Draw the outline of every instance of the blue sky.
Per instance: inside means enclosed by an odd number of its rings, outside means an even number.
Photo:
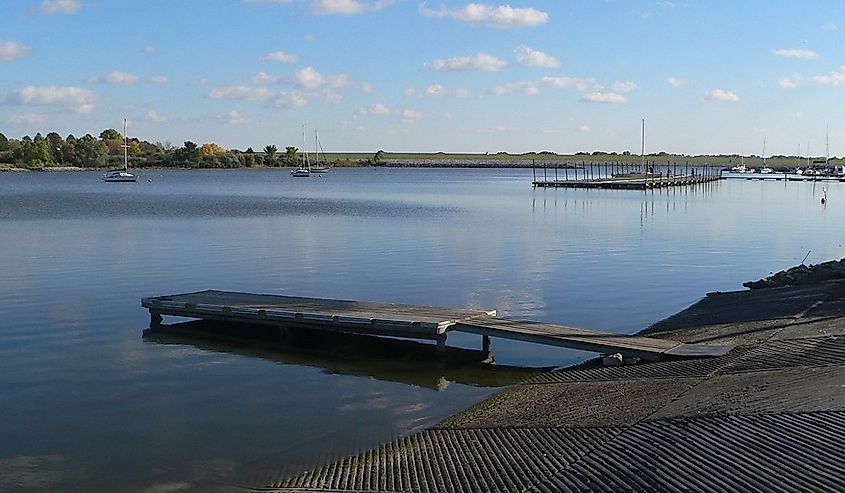
[[[4,0],[0,38],[0,132],[10,137],[52,131],[80,135],[120,127],[123,116],[130,120],[130,134],[154,142],[213,142],[235,148],[300,145],[302,124],[311,138],[316,129],[326,151],[394,151],[519,152],[549,150],[557,152],[639,150],[641,117],[646,119],[646,152],[761,154],[763,138],[767,139],[766,154],[784,154],[825,153],[825,125],[830,127],[830,155],[845,155],[845,124],[839,114],[845,103],[845,3],[824,1],[530,1],[492,2],[389,0]]]

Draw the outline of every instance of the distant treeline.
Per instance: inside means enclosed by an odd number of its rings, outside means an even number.
[[[20,139],[9,139],[0,132],[0,163],[28,169],[51,167],[101,168],[122,166],[124,151],[124,136],[116,130],[108,129],[100,133],[98,138],[88,134],[78,138],[71,134],[64,138],[54,131],[43,136],[39,132],[33,137],[25,136]],[[214,142],[200,145],[188,140],[180,147],[158,142],[152,143],[134,138],[126,138],[130,167],[225,168],[297,166],[301,158],[300,149],[289,145],[281,154],[275,145],[268,145],[258,153],[249,148],[244,151],[223,148]],[[371,157],[351,161],[347,159],[343,162],[327,162],[321,160],[322,164],[340,165],[377,164],[383,150]]]
[[[104,168],[122,166],[124,141],[121,133],[113,129],[101,131],[98,137],[87,134],[81,137],[70,135],[64,138],[54,131],[45,135],[25,136],[20,139],[8,139],[0,132],[0,167],[12,165],[19,168],[38,169],[49,167]],[[449,166],[522,167],[547,163],[560,165],[585,163],[638,162],[641,157],[626,150],[620,153],[599,151],[558,154],[547,150],[514,154],[505,152],[487,153],[390,153],[380,150],[373,154],[363,153],[339,153],[321,154],[320,164],[332,166]],[[259,151],[226,149],[214,143],[197,144],[188,140],[181,147],[159,142],[153,143],[130,137],[127,141],[130,168],[231,168],[254,167],[286,167],[299,165],[302,155],[298,147],[288,146],[281,151],[274,145],[268,145]],[[728,166],[740,163],[743,158],[737,154],[707,155],[694,156],[656,152],[644,156],[648,161],[659,164],[669,163],[702,166]],[[778,167],[788,167],[802,164],[805,158],[798,156],[773,155],[767,157],[768,165]],[[752,161],[746,164],[756,166],[761,158],[753,155],[743,157]]]

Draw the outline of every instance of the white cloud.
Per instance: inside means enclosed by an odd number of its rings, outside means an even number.
[[[580,101],[584,102],[595,103],[624,104],[627,101],[626,97],[622,94],[611,92],[591,92],[589,93],[585,93],[581,95]]]
[[[162,124],[167,124],[169,120],[165,117],[160,115],[154,110],[150,110],[144,117],[143,121],[147,123]]]
[[[169,82],[169,77],[165,75],[158,75],[150,77],[150,82],[157,84],[165,84]]]
[[[576,88],[583,91],[596,86],[594,80],[590,78],[562,76],[546,76],[537,81],[519,82],[509,83],[493,88],[491,94],[498,96],[511,95],[518,91],[527,95],[538,95],[542,87],[563,88]]]
[[[438,97],[444,95],[444,89],[442,85],[438,84],[434,84],[427,87],[423,92],[424,95],[428,97]]]
[[[817,84],[822,85],[837,86],[845,84],[845,66],[841,66],[839,70],[833,71],[827,75],[817,75],[812,77],[813,81]]]
[[[336,75],[324,76],[313,68],[309,66],[295,72],[295,78],[297,85],[308,89],[329,88],[339,88],[349,85],[350,81],[347,75],[343,74]]]
[[[135,75],[119,71],[113,71],[106,75],[104,81],[109,84],[130,85],[135,83],[139,79]]]
[[[590,131],[590,127],[582,124],[583,125],[578,126],[576,130],[577,132],[582,133],[587,133]]]
[[[553,77],[548,76],[541,78],[539,83],[545,86],[549,86],[561,88],[575,87],[580,90],[584,90],[595,84],[594,80],[590,78],[562,76]]]
[[[310,7],[310,13],[317,15],[356,15],[381,10],[393,4],[395,0],[379,0],[368,2],[357,0],[312,0]]]
[[[472,57],[454,57],[446,59],[437,59],[428,64],[433,70],[442,72],[459,71],[499,71],[504,70],[507,66],[507,62],[489,54],[479,53]]]
[[[17,126],[30,126],[43,125],[48,122],[48,114],[30,113],[28,114],[11,115],[7,120],[10,125]]]
[[[619,93],[628,93],[638,89],[640,87],[636,83],[629,81],[622,82],[615,82],[612,86],[612,91]]]
[[[140,53],[147,54],[151,54],[155,53],[155,48],[151,46],[148,45],[143,47],[138,50]]]
[[[75,13],[81,9],[82,5],[78,0],[42,0],[40,7],[41,12],[48,15],[65,14],[71,14]]]
[[[251,81],[255,84],[259,85],[264,84],[277,82],[279,80],[277,77],[262,71],[260,71],[251,77]]]
[[[517,57],[517,63],[524,66],[550,68],[558,67],[560,64],[554,57],[538,50],[534,50],[526,46],[522,45],[515,50]]]
[[[798,87],[800,85],[801,77],[800,75],[795,75],[793,76],[786,76],[781,78],[778,82],[779,87],[783,89],[790,89]]]
[[[31,47],[12,41],[7,41],[5,42],[0,42],[0,62],[7,62],[22,58],[28,55],[31,51]]]
[[[7,92],[2,98],[2,103],[10,105],[35,106],[49,106],[64,109],[69,109],[81,113],[91,113],[97,100],[96,94],[88,89],[76,87],[42,86],[26,86],[19,91]]]
[[[674,87],[679,87],[681,86],[686,82],[681,79],[677,78],[673,76],[669,76],[666,80],[667,83]]]
[[[116,85],[132,85],[136,83],[139,78],[135,75],[119,71],[113,71],[104,76],[95,76],[88,79],[88,83],[102,83]]]
[[[377,103],[367,107],[363,107],[359,108],[358,113],[362,115],[375,115],[386,116],[390,115],[390,111],[388,107],[381,103]]]
[[[404,109],[401,113],[400,117],[400,121],[404,124],[410,124],[415,122],[421,119],[422,117],[421,113],[417,111],[408,109]]]
[[[307,105],[308,101],[304,96],[296,92],[287,93],[283,92],[279,94],[271,101],[270,106],[274,108],[289,109],[299,108]]]
[[[778,49],[773,51],[773,54],[783,57],[792,58],[810,59],[814,59],[818,57],[818,55],[815,51],[802,49]]]
[[[250,121],[247,119],[236,110],[231,110],[224,116],[230,125],[235,125],[244,124]]]
[[[464,22],[499,27],[531,27],[545,24],[550,16],[545,12],[532,8],[514,8],[509,5],[492,6],[482,3],[470,3],[461,8],[451,10],[444,6],[437,10],[430,9],[423,3],[419,8],[419,12],[424,15],[441,18],[452,18]]]
[[[375,86],[372,84],[368,82],[363,82],[361,85],[361,91],[367,94],[371,94],[375,92]]]
[[[261,57],[260,56],[260,60],[267,61],[276,61],[284,63],[296,63],[300,58],[296,55],[286,53],[283,51],[277,51],[275,52],[269,53]]]
[[[713,89],[705,92],[704,99],[709,101],[720,102],[738,102],[740,99],[736,93],[727,90],[719,89]]]
[[[273,93],[269,89],[260,87],[234,86],[228,87],[217,87],[212,90],[209,95],[211,98],[218,99],[252,100],[259,100],[269,98]]]

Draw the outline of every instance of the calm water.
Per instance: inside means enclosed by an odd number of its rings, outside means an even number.
[[[845,185],[828,183],[828,206],[820,206],[821,184],[729,181],[694,189],[656,192],[532,190],[530,170],[338,169],[321,178],[294,179],[284,170],[193,171],[147,171],[137,184],[102,184],[97,173],[0,173],[0,491],[207,491],[262,483],[431,425],[481,399],[515,378],[507,365],[535,367],[569,364],[586,354],[500,340],[493,341],[499,371],[405,359],[372,347],[350,349],[342,342],[327,353],[304,347],[268,350],[177,338],[143,337],[149,314],[139,306],[140,297],[207,289],[221,289],[433,305],[499,309],[499,314],[632,333],[693,303],[708,291],[739,289],[741,283],[799,263],[809,251],[808,264],[842,257]],[[479,337],[452,335],[450,345],[478,348]]]

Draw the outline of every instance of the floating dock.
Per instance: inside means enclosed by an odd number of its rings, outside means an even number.
[[[585,188],[639,190],[644,190],[671,187],[696,185],[720,180],[718,175],[691,175],[661,176],[641,175],[632,177],[616,176],[601,178],[576,180],[570,179],[536,180],[532,182],[535,187],[568,188]]]
[[[330,331],[376,336],[434,340],[440,346],[445,347],[448,331],[478,334],[482,336],[482,351],[490,353],[490,337],[496,337],[602,353],[620,353],[624,356],[653,361],[679,358],[721,356],[731,349],[732,345],[688,344],[669,340],[619,334],[530,321],[495,318],[496,310],[474,310],[316,298],[310,298],[209,290],[200,292],[143,298],[140,304],[150,311],[152,328],[160,326],[163,315],[270,326],[283,332],[289,328]]]

